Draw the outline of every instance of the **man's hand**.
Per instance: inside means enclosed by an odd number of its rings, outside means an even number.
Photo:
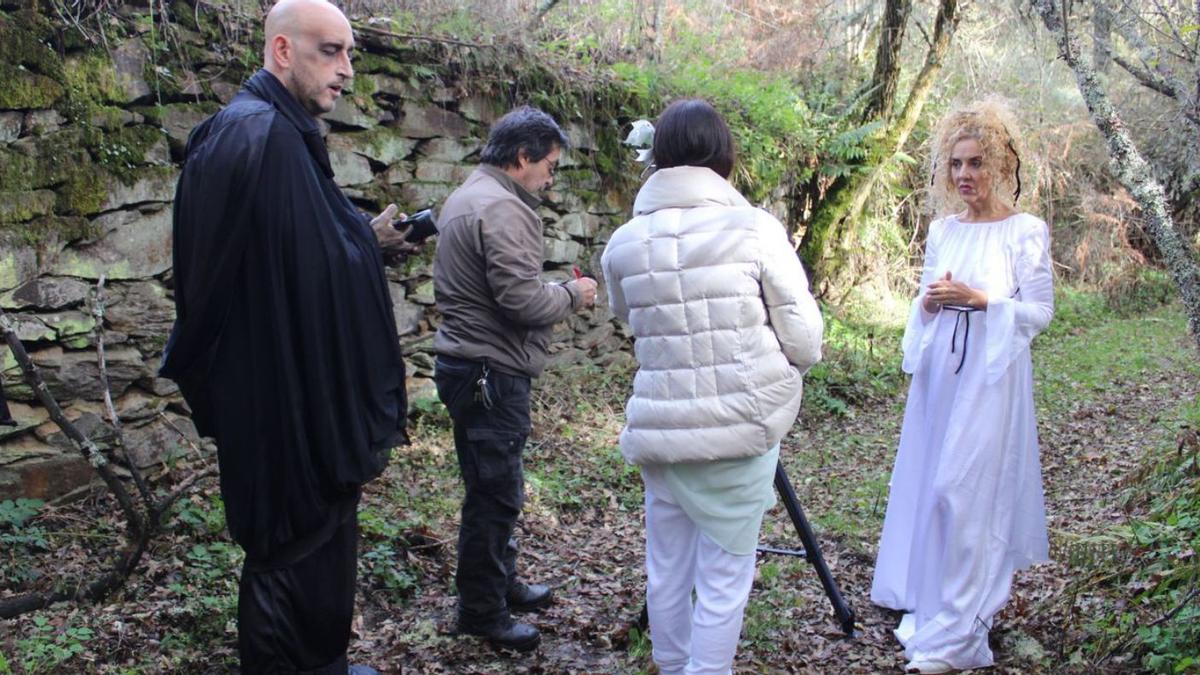
[[[929,284],[926,294],[926,311],[937,311],[929,308],[929,303],[936,303],[939,310],[942,305],[954,305],[967,306],[982,310],[986,309],[988,305],[988,298],[986,292],[980,289],[973,288],[960,281],[953,280],[951,272],[947,271],[944,277]]]
[[[594,307],[597,290],[597,281],[589,277],[581,277],[567,283],[573,287],[578,290],[581,300],[581,307]]]
[[[421,249],[421,243],[412,243],[404,240],[411,229],[411,227],[398,230],[393,227],[393,222],[398,219],[403,222],[408,215],[398,213],[398,207],[394,204],[389,204],[370,224],[378,240],[385,257],[390,258],[404,257]]]

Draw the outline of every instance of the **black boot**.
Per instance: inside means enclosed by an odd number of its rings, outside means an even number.
[[[550,605],[553,600],[552,590],[547,586],[539,584],[527,584],[520,582],[516,582],[509,589],[506,595],[506,601],[508,608],[511,612],[530,612],[542,609]]]
[[[475,628],[469,625],[459,624],[459,632],[483,637],[495,646],[515,650],[519,652],[526,652],[534,650],[540,642],[540,633],[536,627],[529,624],[517,622],[509,619],[494,627],[483,629]]]

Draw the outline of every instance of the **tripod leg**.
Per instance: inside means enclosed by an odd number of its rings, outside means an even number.
[[[775,486],[803,544],[808,562],[814,566],[824,590],[832,605],[836,616],[845,634],[850,638],[854,635],[855,616],[853,611],[844,599],[824,559],[814,533],[804,515],[793,487],[784,469],[782,462],[777,464],[775,479]]]

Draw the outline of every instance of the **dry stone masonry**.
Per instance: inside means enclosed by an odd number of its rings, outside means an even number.
[[[174,50],[163,50],[147,19],[127,8],[104,46],[92,44],[40,15],[0,1],[0,157],[0,306],[15,320],[19,335],[70,419],[102,448],[113,441],[98,374],[93,293],[98,278],[105,276],[104,334],[109,382],[132,461],[146,469],[204,449],[175,386],[155,374],[174,315],[171,297],[171,201],[188,132],[232,97],[251,70],[254,50],[223,43],[224,26],[188,9],[194,20],[174,27]],[[323,121],[337,182],[365,210],[373,212],[392,201],[407,211],[438,205],[474,167],[489,125],[515,101],[456,79],[443,60],[413,66],[414,51],[402,55],[379,40],[366,39],[352,90]],[[545,223],[546,279],[567,280],[575,264],[595,274],[607,232],[624,219],[631,193],[597,171],[598,133],[619,134],[618,126],[597,130],[595,121],[566,121],[574,148],[564,158],[556,187],[540,211]],[[34,399],[10,353],[3,349],[3,379],[18,427],[0,427],[0,500],[23,496],[51,499],[91,479],[92,472]],[[431,279],[432,241],[424,253],[389,271],[391,296],[410,371],[409,390],[412,401],[435,396],[428,336],[437,326]],[[627,338],[603,306],[572,318],[556,332],[550,367],[628,360]],[[169,60],[168,51],[188,54],[187,64]]]

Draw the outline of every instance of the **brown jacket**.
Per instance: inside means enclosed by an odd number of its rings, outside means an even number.
[[[509,373],[537,377],[543,369],[553,325],[567,318],[581,301],[577,291],[571,286],[543,282],[540,277],[543,261],[543,224],[534,210],[541,201],[497,167],[481,164],[444,203],[438,221],[438,235],[433,274],[436,302],[443,319],[434,338],[434,351],[439,354],[474,360],[487,360],[491,366]]]

